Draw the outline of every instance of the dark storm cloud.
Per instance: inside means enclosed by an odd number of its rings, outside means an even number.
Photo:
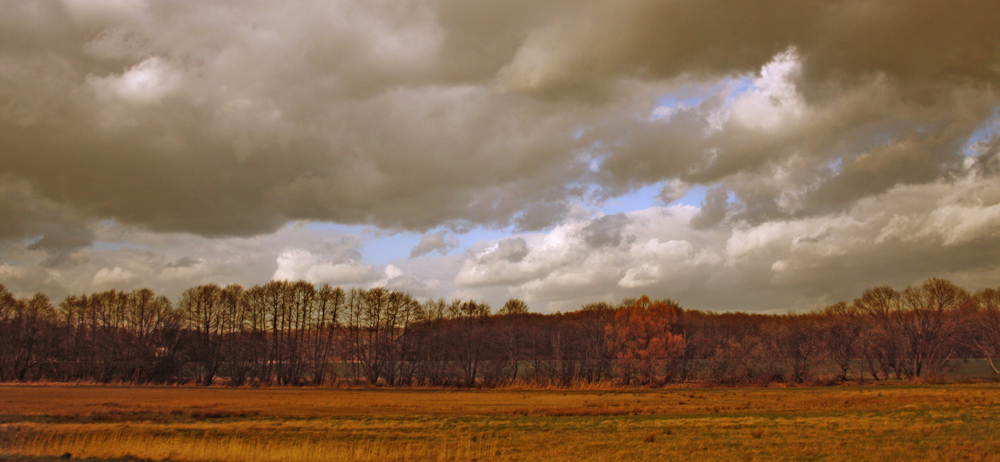
[[[510,85],[527,91],[577,96],[582,88],[601,88],[609,79],[622,75],[643,79],[672,78],[681,75],[722,75],[756,71],[763,63],[790,47],[797,47],[805,57],[807,82],[816,83],[842,78],[850,79],[881,74],[906,82],[990,84],[1000,74],[1000,33],[994,23],[1000,12],[1000,4],[973,0],[942,3],[934,0],[898,1],[837,0],[792,0],[764,2],[748,0],[668,1],[629,0],[580,2],[581,7],[570,11],[543,27],[533,30],[513,61],[501,71]],[[923,93],[919,87],[910,89],[916,95]]]
[[[0,218],[0,240],[21,240],[27,242],[27,249],[44,249],[60,255],[89,244],[93,238],[93,233],[87,223],[71,208],[40,197],[26,181],[0,175]]]
[[[519,6],[472,8],[464,4],[405,2],[391,7],[347,2],[299,2],[294,9],[285,4],[208,2],[195,4],[67,2],[16,2],[5,18],[5,41],[0,53],[0,73],[5,83],[0,92],[0,141],[7,149],[4,171],[29,182],[42,196],[95,215],[166,231],[188,231],[206,235],[252,234],[271,231],[292,218],[372,223],[387,227],[425,229],[448,221],[505,225],[522,214],[525,227],[537,227],[537,217],[523,213],[524,204],[562,203],[565,192],[559,186],[580,176],[570,153],[575,118],[556,108],[496,91],[490,82],[497,68],[511,58],[526,27],[544,21],[545,11],[519,11]],[[469,46],[486,33],[492,38],[482,46],[494,51],[475,54]],[[544,171],[544,180],[526,172]]]
[[[577,154],[597,139],[609,150],[597,178],[610,191],[670,178],[705,184],[761,172],[795,155],[807,157],[806,169],[831,160],[845,143],[864,144],[884,126],[896,135],[891,147],[843,160],[844,170],[835,182],[813,174],[800,204],[826,210],[898,183],[932,181],[955,155],[947,149],[969,133],[995,103],[990,88],[998,73],[998,33],[989,20],[1000,7],[984,2],[749,2],[509,2],[409,1],[391,5],[346,2],[242,3],[85,2],[12,2],[4,16],[0,59],[0,141],[7,149],[4,173],[29,182],[40,196],[89,216],[111,218],[153,229],[213,235],[245,235],[272,231],[291,219],[315,219],[421,230],[444,224],[516,225],[523,230],[540,229],[566,216],[566,201],[579,196],[568,185],[592,177]],[[706,124],[697,111],[675,115],[668,124],[636,123],[634,111],[651,109],[659,85],[673,81],[701,82],[755,71],[790,49],[798,69],[778,77],[795,88],[783,96],[809,110],[804,120],[776,133],[729,120],[707,139],[699,135]],[[729,186],[744,202],[774,202],[788,184],[753,194],[736,184]],[[595,128],[581,140],[571,135],[583,125]]]

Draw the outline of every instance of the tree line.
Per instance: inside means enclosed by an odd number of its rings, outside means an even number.
[[[318,385],[331,383],[487,387],[521,381],[563,384],[612,381],[625,385],[657,386],[672,382],[697,382],[715,385],[899,380],[946,377],[956,360],[981,357],[1000,377],[1000,290],[986,289],[973,294],[947,280],[933,278],[901,291],[885,286],[868,289],[852,303],[841,302],[811,313],[779,315],[720,313],[684,309],[671,300],[627,299],[618,304],[592,303],[572,312],[545,315],[529,312],[525,302],[511,298],[495,314],[487,304],[472,300],[418,300],[406,293],[381,287],[346,289],[297,281],[273,281],[247,288],[240,285],[203,285],[186,290],[176,305],[147,288],[127,292],[115,290],[68,297],[56,306],[43,293],[19,300],[0,284],[0,381],[87,381],[107,383],[181,383],[247,385]]]

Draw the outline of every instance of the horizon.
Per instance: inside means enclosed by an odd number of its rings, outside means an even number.
[[[992,291],[1000,291],[1000,288],[989,287],[981,288],[965,288],[946,279],[932,277],[920,283],[898,288],[885,285],[867,287],[852,298],[834,301],[826,305],[808,310],[783,310],[779,308],[758,311],[701,309],[688,307],[681,301],[669,297],[655,298],[643,294],[614,301],[594,300],[569,309],[544,312],[535,311],[521,299],[511,298],[498,305],[493,305],[480,299],[442,298],[435,299],[416,297],[406,291],[374,285],[366,287],[332,285],[325,283],[315,284],[305,280],[271,280],[264,283],[246,286],[237,283],[223,284],[209,283],[187,288],[181,295],[175,298],[154,291],[147,287],[124,290],[113,288],[101,291],[69,294],[61,300],[49,298],[48,294],[40,292],[26,296],[12,293],[0,283],[0,294],[10,295],[14,303],[31,304],[35,297],[42,294],[48,302],[48,306],[62,317],[64,302],[72,305],[83,297],[92,297],[115,292],[122,294],[133,294],[138,291],[149,290],[155,296],[165,298],[168,305],[179,313],[185,312],[184,299],[190,301],[202,297],[202,289],[213,288],[218,291],[227,290],[233,285],[237,286],[242,296],[249,290],[262,288],[274,282],[295,285],[302,283],[310,286],[318,293],[326,288],[343,291],[343,295],[349,297],[363,297],[366,292],[375,289],[383,289],[390,293],[399,293],[420,305],[423,313],[439,304],[447,305],[452,309],[462,304],[471,303],[485,310],[486,316],[503,316],[511,314],[562,315],[591,310],[600,305],[611,311],[619,311],[643,302],[665,303],[682,311],[692,311],[708,314],[760,315],[778,317],[804,315],[830,315],[829,309],[837,310],[840,304],[850,310],[855,310],[869,292],[880,290],[887,287],[902,300],[907,290],[921,290],[926,284],[936,280],[953,286],[960,292],[959,297],[964,301],[959,306],[970,303],[977,304],[982,297],[992,297]],[[527,311],[521,312],[506,312],[506,306],[512,302],[515,307],[523,303]],[[913,309],[900,304],[898,308],[904,310]],[[321,302],[317,298],[313,303]]]

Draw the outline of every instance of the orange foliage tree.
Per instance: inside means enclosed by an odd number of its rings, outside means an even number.
[[[683,356],[685,341],[682,335],[673,333],[671,329],[677,322],[682,310],[676,303],[670,300],[651,301],[648,297],[644,296],[636,300],[628,300],[616,311],[613,322],[606,329],[609,351],[613,356],[615,368],[620,381],[624,384],[636,382],[642,385],[663,383],[671,379],[676,365]]]

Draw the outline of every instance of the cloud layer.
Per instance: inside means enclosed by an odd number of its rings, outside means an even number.
[[[916,186],[896,186],[878,197],[861,200],[845,212],[827,216],[772,221],[754,226],[744,222],[703,231],[692,226],[700,211],[694,206],[657,207],[619,215],[580,215],[546,232],[503,239],[468,255],[454,280],[458,285],[468,287],[506,287],[510,294],[551,309],[574,309],[587,300],[618,301],[621,297],[645,294],[674,298],[694,308],[784,312],[790,309],[817,308],[841,300],[851,300],[867,288],[877,284],[908,285],[935,274],[974,288],[997,285],[1000,253],[1000,184],[971,170],[954,180]],[[519,243],[516,259],[501,250],[513,241]],[[614,232],[604,232],[601,239],[594,239],[594,228],[607,229],[610,222]]]
[[[801,308],[861,286],[948,274],[970,281],[989,281],[999,268],[983,258],[999,249],[997,201],[1000,46],[1000,4],[978,1],[701,1],[603,0],[498,2],[419,0],[392,3],[339,1],[162,3],[142,1],[10,1],[0,22],[0,260],[0,282],[20,290],[83,291],[92,286],[158,285],[165,290],[205,281],[259,281],[274,277],[360,285],[383,281],[431,296],[521,296],[554,307],[569,306],[583,298],[659,291],[707,307],[767,309],[781,304]],[[315,220],[421,233],[422,240],[390,268],[361,260],[364,235],[311,231],[306,224]],[[616,215],[594,212],[604,200],[657,184],[664,207]],[[461,249],[456,236],[477,229],[514,229],[515,235]],[[709,190],[698,207],[665,207],[696,185]],[[900,268],[877,269],[856,262],[876,256]]]

